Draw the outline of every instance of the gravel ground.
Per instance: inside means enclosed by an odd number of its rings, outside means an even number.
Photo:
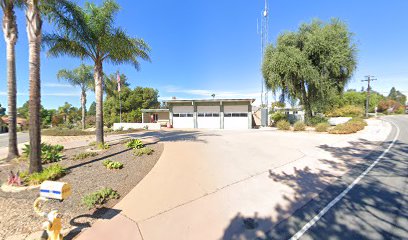
[[[158,143],[147,146],[154,150],[153,155],[145,155],[141,157],[137,157],[133,155],[133,150],[129,150],[121,143],[111,144],[110,149],[101,151],[98,156],[92,157],[82,160],[71,160],[73,155],[89,150],[90,147],[83,147],[64,151],[64,160],[58,163],[69,170],[69,174],[58,180],[72,184],[72,195],[66,200],[62,202],[54,201],[47,202],[43,209],[45,210],[58,209],[63,215],[63,229],[70,228],[74,226],[82,228],[88,227],[118,202],[133,188],[134,188],[153,167],[159,158],[163,150],[163,143]],[[45,220],[34,214],[32,206],[34,200],[39,194],[38,188],[15,193],[11,193],[0,190],[0,239],[4,239],[5,237],[20,234],[27,234],[41,230],[40,225]],[[104,187],[110,187],[115,190],[120,194],[120,198],[116,200],[110,200],[104,205],[97,209],[89,210],[81,204],[81,198],[85,195],[95,191]],[[27,168],[25,163],[12,162],[11,165],[0,167],[0,181],[2,184],[6,180],[10,170],[23,170]],[[122,162],[125,166],[119,170],[108,170],[102,165],[102,161],[108,159]]]

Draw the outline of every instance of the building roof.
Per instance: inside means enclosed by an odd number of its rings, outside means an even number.
[[[27,120],[23,118],[17,117],[16,121],[18,125],[19,124],[25,126],[27,125]],[[2,121],[6,124],[10,123],[9,122],[8,119],[8,116],[5,116],[1,117]]]
[[[169,109],[141,109],[141,112],[147,113],[162,112],[169,112]]]
[[[247,98],[243,99],[244,98],[240,99],[174,99],[163,101],[166,103],[176,103],[193,102],[248,102],[252,103],[256,100],[254,99]]]

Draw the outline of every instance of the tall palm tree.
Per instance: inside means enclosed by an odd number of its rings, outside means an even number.
[[[69,1],[58,1],[61,6],[54,5],[50,11],[50,20],[55,24],[58,31],[44,36],[44,42],[49,48],[48,55],[56,57],[63,55],[89,59],[93,61],[94,65],[94,73],[96,104],[96,140],[99,144],[104,142],[103,123],[103,63],[109,63],[117,65],[126,63],[131,64],[138,70],[140,69],[139,58],[150,61],[149,54],[150,48],[142,39],[134,38],[127,35],[124,30],[115,26],[114,22],[116,14],[119,10],[119,6],[114,0],[105,0],[101,6],[96,5],[88,2],[83,9]]]
[[[30,164],[29,171],[30,173],[42,171],[41,158],[41,123],[40,119],[41,103],[40,83],[41,85],[40,76],[40,55],[42,36],[42,22],[41,13],[39,7],[39,0],[26,0],[26,20],[29,49],[29,80],[30,84],[29,105],[29,127],[30,149]]]
[[[9,136],[8,159],[12,159],[19,156],[17,145],[17,124],[16,120],[17,116],[16,103],[16,75],[15,52],[15,47],[18,37],[18,32],[15,13],[14,9],[16,4],[21,5],[21,1],[11,0],[0,0],[0,5],[2,9],[3,13],[3,22],[2,27],[7,50],[7,71],[8,93],[8,132]]]
[[[79,67],[73,70],[68,70],[64,69],[59,71],[57,75],[58,80],[59,79],[64,79],[70,83],[71,85],[80,87],[81,89],[81,101],[82,115],[81,122],[82,128],[84,131],[85,127],[86,102],[86,92],[91,89],[92,89],[93,85],[93,81],[92,66],[88,66],[82,63]]]

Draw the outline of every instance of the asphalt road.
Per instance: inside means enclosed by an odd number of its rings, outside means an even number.
[[[394,116],[383,118],[398,126],[400,133],[394,145],[372,169],[320,218],[305,232],[293,239],[408,239],[408,116]],[[388,140],[380,145],[375,151],[369,153],[364,162],[354,166],[352,171],[333,184],[317,197],[298,210],[289,218],[281,222],[268,232],[269,239],[290,239],[324,209],[374,162],[389,147],[397,132],[397,127],[394,126]],[[345,155],[359,154],[356,149],[348,149],[351,151],[341,153]]]
[[[18,132],[17,135],[18,144],[26,142],[30,139],[29,138],[28,132]],[[7,147],[8,147],[8,133],[4,133],[0,134],[0,148]]]

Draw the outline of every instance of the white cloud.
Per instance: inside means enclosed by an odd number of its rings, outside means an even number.
[[[196,89],[180,89],[173,87],[168,87],[164,90],[169,93],[179,93],[191,95],[198,97],[205,97],[210,98],[213,93],[218,98],[256,98],[259,93],[254,91],[222,91],[216,90]]]
[[[50,96],[65,97],[76,96],[80,96],[80,93],[74,92],[68,92],[66,93],[43,93],[42,96]]]
[[[168,93],[174,93],[174,96],[178,99],[184,99],[176,94],[182,94],[189,95],[188,99],[200,99],[205,98],[212,99],[211,95],[215,93],[215,98],[246,98],[255,99],[254,105],[259,105],[261,101],[260,100],[260,93],[255,90],[237,91],[225,91],[219,90],[197,89],[183,89],[172,86],[168,86],[163,90]],[[170,100],[172,97],[161,97],[160,100]]]
[[[8,93],[4,91],[2,91],[1,93],[0,91],[0,96],[8,96]],[[28,93],[19,93],[18,91],[17,96],[28,96]]]
[[[58,88],[74,88],[74,87],[68,84],[56,83],[43,83],[42,85],[43,87]]]

